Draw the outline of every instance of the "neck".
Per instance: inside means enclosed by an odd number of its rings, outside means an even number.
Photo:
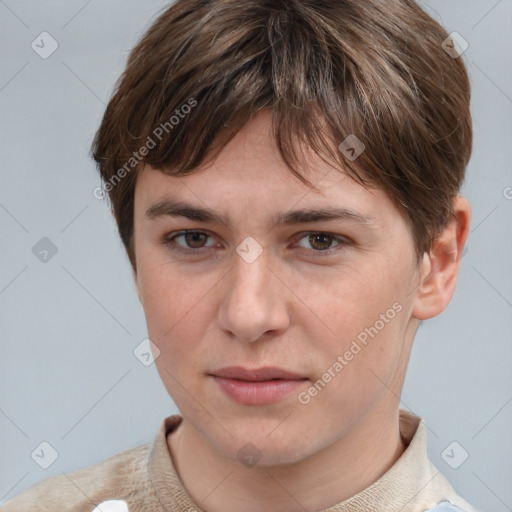
[[[224,457],[213,448],[206,438],[184,419],[177,430],[167,438],[176,470],[182,483],[194,502],[209,512],[238,512],[241,508],[247,512],[266,510],[274,512],[301,512],[326,508],[350,498],[376,481],[395,463],[405,450],[406,446],[399,432],[398,413],[383,419],[379,410],[368,415],[348,434],[320,452],[297,463],[284,465],[264,467],[247,467],[238,462]]]

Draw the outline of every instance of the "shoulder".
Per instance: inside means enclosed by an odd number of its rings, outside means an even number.
[[[139,489],[142,493],[147,482],[147,458],[152,445],[146,444],[116,454],[96,464],[69,473],[50,477],[23,491],[0,507],[0,512],[83,512],[91,512],[97,504],[110,499],[122,499],[128,496],[132,497]]]

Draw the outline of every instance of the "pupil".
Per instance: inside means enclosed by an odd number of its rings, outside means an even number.
[[[194,248],[201,247],[201,242],[200,238],[206,236],[202,233],[197,232],[187,233],[187,244],[190,246]],[[196,243],[199,242],[198,244]]]
[[[329,235],[319,234],[315,234],[310,236],[310,241],[312,244],[312,246],[315,246],[316,242],[316,240],[323,240],[328,242],[326,243],[319,242],[320,247],[316,247],[323,250],[324,250],[329,248],[330,242],[330,237]]]

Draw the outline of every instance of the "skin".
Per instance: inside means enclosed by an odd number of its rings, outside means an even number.
[[[368,190],[306,151],[310,175],[322,191],[315,192],[294,177],[283,162],[270,131],[270,114],[264,111],[253,118],[221,152],[211,165],[200,167],[194,174],[177,179],[147,165],[138,177],[135,191],[134,224],[136,268],[134,279],[146,317],[149,337],[161,352],[155,362],[163,382],[185,420],[167,440],[180,478],[194,501],[207,512],[311,511],[337,504],[369,486],[395,463],[406,447],[399,433],[399,401],[412,342],[420,320],[434,317],[446,308],[454,292],[462,248],[469,233],[470,207],[464,197],[454,199],[452,216],[429,251],[418,264],[408,224],[384,192],[377,189]],[[308,378],[298,390],[269,405],[240,405],[226,396],[208,373],[231,364],[252,368],[278,366]],[[402,308],[307,405],[299,402],[297,393],[307,391],[347,351],[358,334],[374,324],[397,302]],[[365,225],[351,220],[333,220],[274,227],[270,218],[275,212],[326,206],[346,207],[374,219]],[[209,208],[230,218],[230,226],[163,215],[149,220],[144,214],[153,204],[167,198]],[[250,264],[235,251],[247,236],[253,237],[264,251]],[[246,443],[253,443],[261,457],[251,468],[238,460],[237,453]],[[177,238],[167,246],[163,242],[181,230],[198,230],[208,235],[197,239]],[[311,239],[309,233],[327,233],[347,240],[340,245],[336,238]],[[179,253],[172,246],[190,250],[190,254]],[[325,247],[332,250],[330,255],[321,256]]]

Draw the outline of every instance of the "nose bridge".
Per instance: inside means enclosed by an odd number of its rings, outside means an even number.
[[[270,254],[267,250],[258,251],[259,255],[252,252],[255,248],[241,243],[233,260],[233,267],[230,273],[230,277],[227,281],[220,312],[220,318],[221,328],[232,333],[236,338],[248,341],[257,341],[265,332],[283,329],[288,324],[285,301],[281,291],[276,288],[276,280],[268,267]]]
[[[230,285],[230,296],[241,307],[263,306],[264,302],[268,301],[269,297],[265,297],[265,293],[269,291],[271,278],[272,275],[268,268],[268,251],[263,251],[253,259],[246,258],[238,252],[236,256],[235,255]]]

